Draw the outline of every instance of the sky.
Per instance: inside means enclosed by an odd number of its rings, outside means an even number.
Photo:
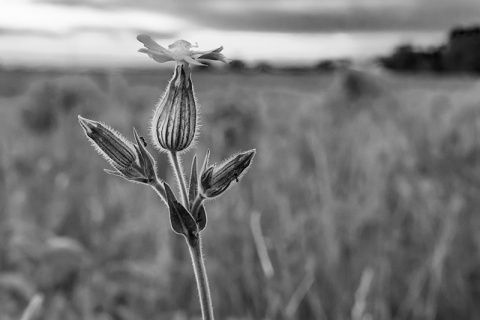
[[[397,45],[407,43],[426,46],[439,44],[444,41],[449,30],[455,26],[480,23],[480,1],[475,0],[254,0],[17,0],[0,0],[0,64],[6,65],[113,66],[147,66],[153,62],[136,51],[143,46],[136,40],[136,34],[147,33],[163,46],[167,46],[179,38],[198,44],[200,49],[213,49],[223,44],[225,55],[230,58],[256,62],[292,63],[313,64],[322,59],[335,58],[353,58],[362,59],[388,53]]]

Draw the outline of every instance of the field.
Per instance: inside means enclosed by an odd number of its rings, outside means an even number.
[[[201,134],[196,151],[202,161],[207,149],[212,151],[211,161],[217,162],[240,150],[258,149],[252,168],[242,181],[215,202],[207,203],[208,224],[203,234],[205,256],[217,319],[328,319],[333,320],[480,319],[480,81],[470,78],[443,78],[378,74],[349,70],[327,75],[247,74],[196,72],[193,79],[202,114]],[[0,301],[0,320],[18,319],[35,291],[45,296],[41,318],[50,320],[71,319],[199,319],[200,312],[190,260],[183,238],[171,232],[166,207],[151,189],[103,173],[108,164],[93,150],[78,124],[77,115],[106,122],[132,140],[132,126],[147,138],[150,115],[171,74],[156,70],[148,72],[35,72],[3,71],[0,75]],[[160,176],[172,183],[166,155],[156,153],[149,142],[148,148],[155,153]],[[185,166],[191,165],[192,151],[184,156]]]

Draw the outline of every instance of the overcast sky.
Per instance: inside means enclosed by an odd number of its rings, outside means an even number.
[[[201,48],[207,49],[223,45],[227,56],[252,60],[269,60],[289,62],[313,62],[323,58],[338,57],[364,57],[385,52],[401,42],[411,42],[426,45],[439,43],[453,26],[480,23],[480,1],[476,0],[254,0],[205,0],[199,1],[171,0],[0,0],[0,63],[22,63],[41,64],[58,63],[66,65],[99,64],[144,64],[146,59],[135,51],[142,46],[134,39],[137,33],[148,33],[165,46],[180,38],[193,42],[198,42]]]

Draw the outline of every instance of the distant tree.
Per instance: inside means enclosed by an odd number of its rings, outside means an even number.
[[[450,32],[449,38],[445,54],[445,63],[449,71],[456,71],[480,73],[480,26],[474,26],[470,27],[463,27],[465,28],[457,27]]]
[[[230,70],[236,72],[241,72],[246,70],[247,68],[247,67],[244,61],[237,59],[233,60],[232,60],[229,65]]]
[[[442,45],[437,47],[433,47],[427,50],[425,53],[426,62],[429,70],[439,73],[440,72],[444,72],[445,70],[444,56],[445,48],[445,47],[446,46]]]
[[[418,58],[417,53],[412,45],[408,44],[403,44],[396,48],[392,56],[388,57],[383,60],[385,67],[395,70],[400,71],[414,71],[418,69]]]
[[[254,71],[256,71],[262,73],[270,73],[273,71],[274,67],[268,63],[266,62],[260,62],[254,67]]]
[[[336,62],[333,60],[323,60],[319,62],[318,62],[314,68],[318,71],[325,72],[329,72],[333,71],[337,68],[336,66]]]
[[[474,26],[470,27],[457,27],[450,31],[448,42],[444,45],[428,48],[416,48],[408,44],[397,47],[392,55],[379,60],[385,67],[396,71],[411,72],[425,71],[434,72],[457,72],[480,73],[480,26]]]
[[[444,53],[445,49],[444,46],[434,47],[425,49],[421,48],[416,48],[408,44],[406,45],[402,45],[396,48],[394,52],[391,56],[379,59],[379,62],[385,67],[392,70],[407,72],[417,72],[421,71],[432,72],[442,72],[445,70],[444,59]]]

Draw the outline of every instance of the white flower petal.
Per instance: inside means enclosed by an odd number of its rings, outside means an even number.
[[[215,52],[221,52],[223,50],[223,46],[219,46],[221,47],[212,50],[200,51],[195,51],[194,54],[196,56],[203,55]]]
[[[137,36],[137,40],[143,43],[145,47],[152,50],[156,50],[165,53],[163,54],[168,54],[169,52],[169,50],[163,47],[157,43],[149,36],[145,34],[141,34]]]
[[[183,59],[184,60],[189,63],[194,65],[205,66],[205,64],[201,63],[198,61],[189,56],[184,56]]]
[[[175,60],[172,57],[161,52],[144,48],[142,48],[137,51],[139,52],[148,54],[149,57],[156,61],[160,63],[162,63]]]

